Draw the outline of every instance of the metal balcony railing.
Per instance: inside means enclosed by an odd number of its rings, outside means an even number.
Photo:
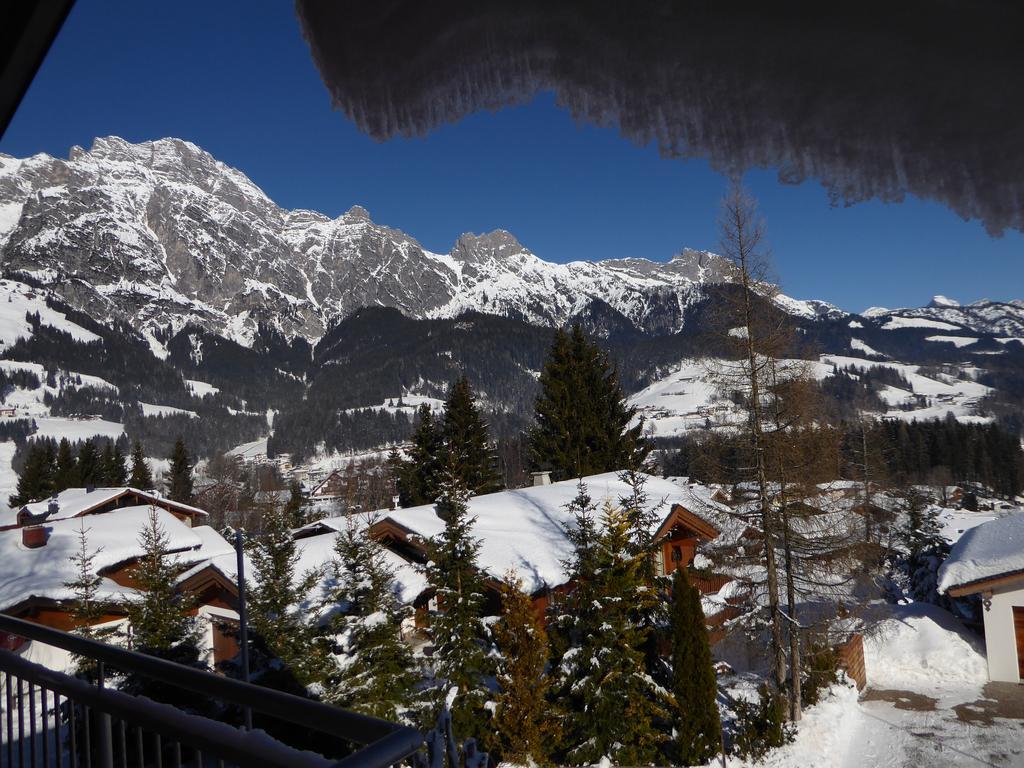
[[[424,737],[415,729],[127,650],[1,614],[0,632],[53,646],[97,662],[97,684],[48,669],[5,649],[0,652],[0,766],[16,767],[99,768],[210,766],[329,768],[381,768],[409,761],[424,745]],[[104,686],[104,671],[108,669],[143,677],[205,700],[213,700],[261,715],[265,719],[293,725],[340,744],[349,744],[356,750],[339,760],[289,746],[259,730],[250,730],[184,712],[177,708]]]

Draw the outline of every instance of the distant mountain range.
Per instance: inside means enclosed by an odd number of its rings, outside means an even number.
[[[185,378],[219,387],[223,424],[253,410],[280,410],[278,441],[288,448],[287,430],[305,435],[299,443],[307,453],[332,440],[329,432],[353,428],[332,423],[335,415],[409,393],[438,398],[459,370],[471,372],[491,412],[508,414],[511,431],[529,411],[551,329],[578,320],[616,355],[627,388],[636,392],[679,370],[682,359],[715,352],[700,335],[714,304],[730,289],[725,261],[713,253],[686,249],[667,262],[627,259],[562,264],[541,260],[506,231],[462,235],[446,255],[427,251],[409,234],[375,223],[359,205],[334,219],[313,211],[281,209],[242,173],[185,140],[165,139],[135,144],[112,137],[96,139],[89,150],[73,147],[67,160],[40,154],[23,160],[0,154],[0,267],[5,275],[9,321],[0,331],[3,357],[104,377],[111,367],[90,363],[96,355],[70,339],[25,325],[23,306],[54,306],[57,312],[78,313],[122,366],[112,380],[119,397],[195,410],[199,403]],[[1024,379],[1024,301],[959,303],[937,296],[928,307],[846,313],[828,302],[779,296],[776,307],[794,317],[814,350],[853,359],[954,366],[1017,402],[1013,382]],[[84,395],[66,395],[65,409],[84,408]],[[360,447],[372,439],[337,439],[335,446]],[[986,407],[979,401],[955,413],[966,418]],[[132,376],[131,365],[149,366],[146,377]],[[160,365],[137,360],[146,348]]]
[[[444,318],[474,311],[519,318],[541,325],[560,325],[585,312],[593,302],[603,302],[637,328],[652,332],[676,332],[686,310],[699,296],[702,285],[722,280],[722,260],[710,253],[686,250],[666,264],[637,259],[558,264],[540,260],[506,231],[462,235],[448,254],[431,253],[408,234],[373,222],[367,211],[357,205],[335,220],[314,211],[281,209],[244,175],[189,142],[171,138],[137,144],[111,137],[96,139],[89,151],[74,147],[67,161],[42,154],[22,160],[0,155],[0,262],[8,273],[25,273],[57,291],[71,304],[97,317],[118,316],[148,330],[194,324],[250,346],[260,323],[270,325],[289,337],[320,338],[329,325],[366,306],[392,307],[413,318]]]

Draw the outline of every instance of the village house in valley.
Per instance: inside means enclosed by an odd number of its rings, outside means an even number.
[[[986,650],[990,681],[1024,682],[1024,512],[1007,517],[989,521],[967,531],[953,547],[949,557],[939,570],[938,590],[954,598],[977,595],[982,599]]]

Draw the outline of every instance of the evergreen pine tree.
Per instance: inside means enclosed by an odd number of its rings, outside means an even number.
[[[916,488],[912,486],[903,494],[904,516],[896,531],[897,537],[905,552],[897,566],[905,575],[905,591],[915,601],[940,603],[944,600],[937,592],[938,569],[949,554],[950,545],[942,535],[942,527],[938,517],[941,508],[930,504],[928,499]]]
[[[648,631],[632,617],[632,605],[651,588],[644,577],[644,558],[631,555],[631,523],[625,511],[608,505],[603,511],[595,543],[575,557],[576,563],[589,563],[584,570],[592,570],[590,586],[583,585],[577,572],[571,575],[577,587],[565,604],[560,625],[569,629],[568,641],[560,657],[557,672],[556,695],[572,715],[567,719],[565,760],[576,765],[595,763],[604,758],[623,764],[647,764],[657,759],[668,738],[657,726],[668,718],[672,700],[647,672],[644,652]]]
[[[55,490],[54,483],[54,474],[55,454],[51,445],[46,441],[32,441],[28,445],[25,463],[19,477],[16,493],[9,498],[9,505],[14,506],[20,506],[24,504],[46,498]]]
[[[443,463],[454,467],[460,481],[474,496],[493,492],[501,489],[501,481],[497,471],[496,453],[490,442],[487,426],[476,404],[472,390],[466,377],[462,376],[451,388],[446,402],[444,417],[441,427],[444,454]]]
[[[251,626],[269,653],[285,665],[284,673],[292,677],[304,687],[323,681],[327,670],[325,645],[317,641],[315,625],[305,612],[320,574],[315,571],[300,574],[298,570],[299,554],[291,532],[289,519],[282,507],[271,507],[264,514],[261,535],[248,539],[247,548],[253,566],[252,583],[246,581]],[[275,687],[286,687],[281,680],[275,681],[272,666],[264,671],[265,683]]]
[[[437,685],[437,710],[447,703],[451,711],[454,732],[459,739],[474,738],[487,744],[491,729],[485,705],[491,697],[485,681],[492,668],[488,656],[487,630],[482,620],[483,590],[477,559],[480,543],[471,533],[474,520],[468,514],[469,491],[461,484],[454,467],[448,467],[443,475],[435,512],[445,523],[443,531],[427,543],[428,554],[427,579],[435,594],[436,608],[431,617],[431,637],[434,642],[433,669]]]
[[[75,572],[75,579],[64,584],[73,594],[73,604],[71,616],[78,627],[76,633],[91,639],[104,640],[113,633],[109,630],[98,630],[93,627],[102,622],[107,612],[107,603],[99,598],[99,593],[103,580],[96,572],[95,559],[102,549],[90,550],[88,543],[88,530],[85,526],[85,518],[81,518],[78,536],[79,548],[70,558]],[[97,671],[95,660],[85,657],[76,657],[77,673],[92,679]]]
[[[525,765],[547,763],[560,733],[560,726],[548,698],[550,683],[545,673],[550,649],[543,624],[536,615],[530,597],[522,591],[522,580],[510,573],[501,587],[502,607],[501,619],[494,627],[495,640],[500,653],[496,678],[501,690],[497,698],[495,722],[502,762]]]
[[[642,423],[630,426],[636,410],[626,404],[615,367],[606,354],[584,335],[578,323],[570,333],[558,330],[540,377],[541,392],[535,402],[535,421],[529,433],[531,463],[538,469],[551,470],[553,479],[562,480],[606,472],[642,468],[652,448],[642,434]]]
[[[95,486],[102,483],[102,461],[101,456],[93,440],[88,438],[79,449],[77,458],[79,483],[83,486]]]
[[[187,504],[192,501],[193,493],[192,468],[191,461],[183,440],[179,437],[176,441],[172,453],[167,483],[169,499]]]
[[[177,568],[170,556],[170,541],[160,521],[156,509],[151,507],[148,524],[142,530],[139,540],[144,553],[134,574],[140,599],[128,601],[126,607],[131,627],[134,649],[141,652],[186,663],[195,663],[198,658],[198,634],[196,620],[189,613],[195,606],[192,598],[176,589]]]
[[[428,404],[422,404],[417,413],[417,425],[413,435],[408,460],[397,464],[396,479],[400,501],[403,508],[436,502],[438,494],[438,477],[440,469],[443,443],[440,429]]]
[[[675,700],[674,723],[677,761],[684,765],[701,765],[710,761],[719,751],[721,725],[716,701],[717,685],[708,639],[705,618],[701,605],[699,591],[689,583],[682,568],[678,568],[673,577],[671,628],[672,634],[672,692]]]
[[[337,587],[331,596],[331,603],[340,610],[332,622],[332,631],[338,638],[338,670],[331,677],[326,699],[344,708],[394,721],[410,707],[419,677],[410,647],[401,639],[401,626],[409,611],[397,600],[394,578],[388,567],[380,544],[369,537],[367,522],[350,515],[345,529],[336,537],[334,569]]]
[[[58,492],[68,488],[80,486],[76,458],[66,437],[60,440],[55,462],[54,479],[54,490]]]
[[[561,564],[574,585],[569,597],[561,603],[553,602],[549,617],[553,631],[551,637],[554,655],[559,658],[572,647],[576,646],[589,629],[600,618],[596,611],[596,578],[599,537],[595,507],[584,482],[580,480],[577,487],[577,495],[566,507],[573,522],[565,527],[565,534],[572,547],[572,555]]]
[[[928,551],[944,546],[947,542],[942,535],[942,527],[938,518],[939,508],[932,506],[926,496],[915,487],[909,487],[903,495],[903,499],[906,515],[898,533],[900,539],[912,557],[917,557]]]
[[[293,480],[289,487],[290,496],[284,508],[284,512],[292,528],[296,528],[300,527],[306,523],[305,514],[303,507],[304,500],[301,485],[297,480]]]
[[[132,464],[131,471],[128,481],[131,487],[141,490],[151,490],[154,486],[153,478],[144,454],[141,442],[137,441],[134,444],[131,455]]]
[[[105,487],[112,487],[116,485],[111,480],[111,474],[115,472],[115,461],[113,443],[107,442],[100,455],[99,468],[97,475],[96,484]]]
[[[125,457],[120,445],[116,444],[113,447],[111,459],[106,471],[107,477],[107,483],[112,487],[122,487],[126,485],[128,475],[125,461]]]
[[[201,634],[199,622],[193,613],[195,606],[194,598],[176,588],[177,567],[170,555],[170,543],[155,508],[150,507],[150,518],[138,537],[144,553],[134,574],[138,596],[125,602],[124,607],[128,617],[133,650],[182,664],[201,668],[200,649]],[[199,713],[211,704],[175,686],[140,675],[129,674],[122,687],[124,691]]]

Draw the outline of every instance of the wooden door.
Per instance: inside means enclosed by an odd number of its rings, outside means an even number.
[[[1014,605],[1014,634],[1017,639],[1017,676],[1024,682],[1024,608]]]
[[[1015,635],[1019,678],[1024,682],[1024,607],[1019,607],[1015,606],[1013,609],[1013,614]]]

